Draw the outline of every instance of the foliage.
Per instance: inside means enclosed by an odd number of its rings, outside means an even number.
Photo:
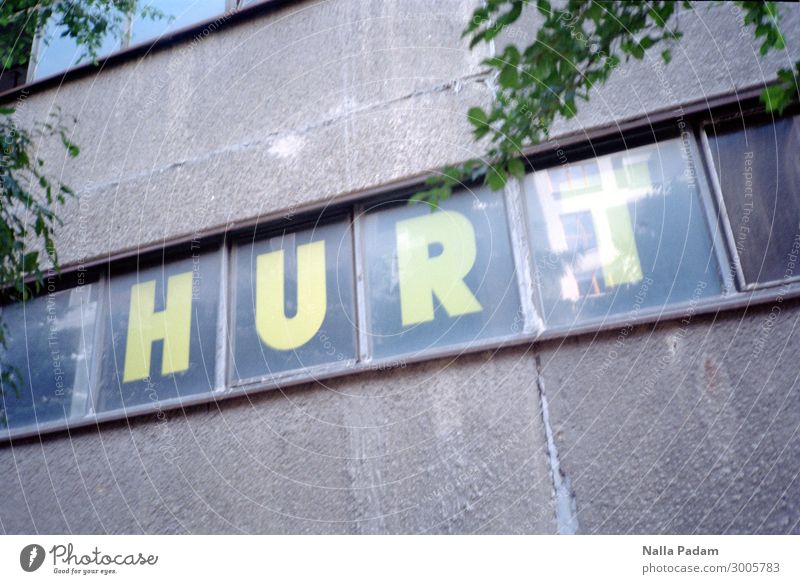
[[[68,157],[73,158],[79,154],[79,148],[69,138],[69,129],[58,109],[54,109],[46,121],[36,123],[32,129],[19,128],[15,120],[16,108],[0,106],[0,136],[2,152],[0,163],[0,290],[5,296],[23,300],[39,290],[43,282],[43,266],[45,261],[58,270],[58,257],[54,243],[54,230],[60,223],[55,209],[74,193],[68,186],[49,177],[45,170],[45,161],[34,154],[37,142],[57,137],[65,147]],[[125,32],[128,15],[135,13],[151,18],[158,18],[162,15],[151,7],[139,8],[137,0],[0,0],[0,42],[3,70],[28,65],[34,36],[51,20],[64,29],[60,36],[71,37],[84,52],[82,56],[95,60],[98,52],[109,34],[121,39]],[[5,388],[13,388],[18,395],[20,376],[14,368],[5,364],[0,355],[0,396]],[[0,320],[0,350],[5,347],[8,337],[6,325]],[[32,286],[26,283],[26,278],[32,279]]]
[[[464,32],[470,39],[470,47],[490,42],[519,19],[524,10],[535,4],[542,20],[531,44],[525,47],[507,43],[500,54],[484,61],[496,78],[498,87],[489,110],[478,107],[469,108],[467,115],[475,139],[488,146],[485,157],[445,168],[427,181],[428,189],[413,195],[412,201],[426,200],[435,206],[452,193],[452,189],[460,184],[481,179],[493,190],[502,189],[510,177],[522,177],[526,168],[521,158],[523,149],[547,139],[553,123],[559,118],[570,119],[576,115],[579,102],[589,100],[591,90],[598,85],[603,85],[620,65],[633,59],[642,60],[646,54],[659,51],[664,64],[669,64],[674,46],[682,37],[676,12],[695,9],[692,2],[653,1],[645,3],[602,0],[568,0],[559,8],[553,8],[548,0],[486,0],[473,14]],[[744,24],[753,27],[756,38],[761,40],[760,54],[784,48],[784,38],[778,27],[779,16],[774,2],[736,2],[742,11]],[[795,70],[783,69],[778,72],[778,81],[763,92],[761,99],[767,110],[781,112],[796,98],[800,61]]]
[[[31,242],[38,242],[43,245],[46,256],[52,265],[58,266],[58,259],[53,239],[55,226],[60,223],[54,211],[55,204],[63,204],[67,196],[74,195],[69,187],[48,177],[44,171],[44,159],[30,155],[34,141],[58,135],[70,158],[79,155],[79,149],[68,137],[68,128],[64,125],[60,112],[54,111],[46,122],[38,123],[32,132],[16,127],[13,116],[15,110],[11,108],[0,108],[0,134],[3,140],[2,163],[0,167],[0,277],[0,287],[6,294],[18,299],[26,300],[32,291],[25,283],[24,276],[33,276],[36,289],[42,285],[43,279],[40,250],[31,249]],[[0,378],[3,386],[10,385],[17,391],[12,369],[4,368]],[[0,346],[5,346],[7,338],[6,326],[0,322]]]
[[[139,0],[5,0],[0,3],[0,45],[3,57],[2,67],[6,69],[27,64],[30,58],[30,48],[37,30],[52,20],[63,28],[61,37],[72,37],[83,51],[81,58],[88,57],[94,61],[104,41],[109,35],[120,40],[125,35],[128,15],[136,13],[144,17],[158,18],[163,15],[157,10],[149,6],[139,7]]]

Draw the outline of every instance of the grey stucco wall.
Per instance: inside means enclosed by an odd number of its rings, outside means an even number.
[[[800,408],[793,364],[799,307],[784,305],[778,323],[764,338],[768,348],[755,350],[770,307],[694,318],[684,331],[679,321],[639,328],[627,337],[611,377],[599,378],[595,372],[618,340],[615,331],[365,374],[168,413],[166,422],[152,416],[0,446],[0,530],[7,532],[347,532],[526,532],[555,533],[558,506],[542,414],[541,391],[545,392],[563,483],[572,495],[580,532],[797,532],[800,515]],[[493,86],[479,65],[490,49],[468,50],[460,34],[475,2],[341,1],[298,3],[181,45],[30,95],[18,104],[21,125],[43,118],[54,105],[79,118],[73,139],[83,147],[80,158],[62,165],[63,151],[55,144],[42,144],[42,154],[81,195],[71,204],[58,240],[63,262],[69,264],[332,199],[479,154],[464,120],[467,107],[489,101]],[[760,60],[732,11],[726,6],[679,15],[686,35],[667,69],[650,59],[624,65],[572,122],[559,124],[555,134],[591,128],[757,85],[800,54],[795,34],[786,52]],[[521,43],[533,24],[523,19],[505,38]],[[800,9],[784,6],[786,30],[798,30]]]
[[[593,337],[583,337],[543,346],[539,357],[563,472],[571,480],[583,533],[800,533],[800,396],[796,355],[800,342],[800,312],[796,303],[788,307],[778,302],[746,311],[707,316],[688,316],[680,321],[639,327],[630,336],[614,331]],[[613,370],[603,366],[610,355],[614,360]]]
[[[483,44],[471,52],[460,35],[475,3],[470,0],[437,2],[399,1],[332,0],[293,4],[274,13],[151,55],[28,97],[18,105],[21,126],[46,117],[55,105],[79,119],[72,138],[83,148],[79,159],[64,161],[64,149],[56,142],[41,146],[55,173],[81,193],[60,233],[63,264],[112,253],[311,204],[323,204],[338,196],[370,188],[482,154],[471,138],[464,111],[472,105],[487,103],[494,90],[479,64],[492,50]],[[787,52],[760,59],[749,29],[742,30],[739,17],[725,6],[678,15],[687,38],[675,48],[673,62],[664,69],[657,54],[622,65],[572,121],[558,124],[552,134],[580,131],[750,87],[775,77],[773,72],[800,56],[800,38],[789,34]],[[534,10],[506,34],[506,40],[522,43],[536,23]],[[784,6],[786,31],[800,27],[800,9]]]
[[[205,533],[210,532],[283,533],[482,532],[519,533],[556,531],[535,370],[528,349],[516,349],[407,366],[393,371],[376,372],[191,409],[159,421],[155,415],[43,440],[30,440],[4,448],[0,525],[7,532]]]

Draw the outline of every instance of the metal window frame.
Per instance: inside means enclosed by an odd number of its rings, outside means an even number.
[[[738,292],[737,287],[739,271],[727,245],[727,240],[722,222],[724,218],[724,211],[714,205],[714,189],[710,181],[713,171],[708,164],[707,153],[703,149],[702,144],[698,142],[697,131],[691,131],[689,135],[689,143],[690,153],[696,165],[695,173],[698,194],[701,206],[704,210],[709,235],[721,274],[723,285],[723,295],[727,296]]]
[[[595,335],[633,325],[656,324],[665,320],[702,315],[800,297],[800,285],[793,281],[776,293],[774,287],[749,290],[726,288],[723,293],[701,299],[641,309],[634,319],[626,312],[564,325],[548,326],[543,322],[538,289],[534,277],[523,182],[510,180],[503,194],[515,268],[525,322],[521,332],[374,359],[369,346],[366,286],[364,279],[363,229],[361,213],[379,199],[397,198],[420,188],[425,177],[414,178],[340,198],[338,209],[347,209],[350,219],[354,259],[354,283],[357,327],[355,359],[269,375],[231,383],[234,296],[232,292],[237,243],[242,235],[262,225],[282,230],[303,229],[302,221],[293,221],[286,227],[285,211],[246,222],[241,225],[190,239],[185,237],[137,251],[131,250],[95,263],[83,262],[84,270],[97,270],[100,296],[95,333],[101,335],[93,341],[91,392],[95,401],[100,392],[105,317],[109,309],[110,265],[141,258],[157,250],[170,257],[164,250],[175,250],[196,238],[207,241],[223,237],[217,252],[222,254],[216,353],[216,387],[211,391],[103,412],[92,411],[81,417],[0,431],[0,444],[13,440],[131,418],[139,415],[154,414],[237,397],[365,372],[403,367],[407,364],[438,359],[453,359],[466,354],[587,334]],[[691,155],[696,157],[699,204],[705,211],[712,245],[718,257],[728,261],[720,264],[725,282],[725,269],[734,260],[722,237],[725,214],[719,203],[719,192],[713,186],[714,169],[700,132],[704,121],[689,122]],[[331,206],[328,201],[299,210],[298,214],[315,215],[320,222]],[[625,136],[615,129],[612,133],[618,136],[619,150],[627,148]],[[576,143],[576,147],[592,146],[592,137]],[[646,117],[638,128],[646,128],[649,122]],[[668,138],[655,136],[652,142],[658,142]],[[329,218],[335,220],[336,211]]]
[[[231,326],[232,321],[229,309],[231,302],[231,279],[230,263],[232,254],[228,240],[224,238],[217,253],[220,253],[220,286],[217,313],[217,333],[215,359],[215,375],[214,392],[224,392],[228,383],[229,367],[231,360]]]
[[[359,362],[368,363],[372,362],[372,350],[369,332],[369,314],[366,297],[366,290],[365,255],[363,245],[364,238],[363,229],[363,223],[366,210],[364,204],[357,204],[353,206],[351,229],[353,241],[352,246],[354,257],[355,296],[357,335],[357,358]]]
[[[89,394],[91,398],[91,407],[86,410],[85,417],[90,418],[97,413],[100,396],[100,382],[102,371],[102,359],[106,330],[104,324],[107,320],[110,303],[110,289],[107,273],[101,273],[98,282],[98,304],[96,312],[93,335],[91,367],[91,374],[89,382]]]
[[[538,335],[546,329],[540,290],[533,257],[533,247],[530,238],[527,216],[528,211],[525,199],[524,180],[520,180],[514,177],[507,182],[505,188],[505,202],[513,255],[523,318],[523,326],[522,333],[527,334]]]

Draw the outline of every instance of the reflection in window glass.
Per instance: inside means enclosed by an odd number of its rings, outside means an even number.
[[[455,195],[441,204],[439,210],[433,212],[425,205],[399,204],[375,207],[363,217],[364,233],[363,245],[366,277],[370,342],[375,356],[383,357],[487,338],[507,336],[520,330],[520,304],[503,195],[480,189],[474,192]]]
[[[267,239],[243,241],[236,249],[236,274],[235,343],[233,373],[237,380],[247,379],[329,363],[342,362],[355,359],[354,279],[351,229],[348,222],[340,222],[293,233],[286,233]]]
[[[8,343],[0,361],[17,380],[16,386],[3,383],[0,407],[0,430],[4,429],[6,423],[12,428],[82,417],[87,414],[91,405],[89,395],[89,372],[97,304],[96,285],[86,284],[71,289],[45,294],[27,301],[3,306],[2,317],[8,332]]]
[[[203,21],[215,16],[222,15],[225,11],[225,0],[147,0],[141,3],[139,13],[134,19],[132,25],[131,45],[158,38],[165,34]],[[164,16],[155,18],[144,17],[140,16],[141,8],[158,10]]]
[[[721,292],[721,277],[700,203],[696,182],[681,141],[676,139],[533,173],[525,179],[531,242],[534,250],[535,276],[539,286],[545,320],[550,325],[566,324],[673,303],[695,300]]]
[[[57,16],[48,20],[40,46],[36,64],[34,78],[39,79],[63,72],[72,67],[92,61],[87,55],[84,47],[79,47],[73,37],[62,36],[66,31],[66,27],[57,24]],[[120,48],[120,41],[110,32],[104,37],[102,45],[97,53],[97,58],[104,57]]]
[[[716,132],[709,130],[709,141],[735,245],[746,283],[763,283],[800,275],[794,271],[789,255],[797,255],[798,249],[795,240],[800,234],[800,139],[800,116],[772,122],[746,126],[740,121],[715,127]]]
[[[214,390],[220,271],[220,254],[216,252],[195,254],[191,257],[127,273],[112,274],[109,290],[109,319],[106,324],[99,410],[104,411],[145,404]]]

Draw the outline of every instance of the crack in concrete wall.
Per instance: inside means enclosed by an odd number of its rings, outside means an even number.
[[[540,399],[542,420],[544,428],[547,447],[547,455],[552,479],[556,521],[559,534],[572,535],[577,533],[579,529],[576,498],[571,486],[569,479],[561,468],[559,460],[558,450],[554,438],[549,416],[549,409],[545,389],[539,353],[534,353],[537,376],[537,387]]]
[[[142,172],[132,173],[107,182],[94,184],[89,188],[81,190],[83,193],[100,192],[125,183],[148,178],[189,165],[209,163],[226,154],[249,151],[261,148],[268,149],[287,137],[298,137],[342,123],[352,116],[378,112],[389,106],[416,98],[449,92],[460,93],[466,83],[490,84],[489,70],[461,77],[424,89],[417,90],[390,99],[368,104],[348,110],[318,122],[293,129],[289,128],[282,131],[274,131],[266,134],[264,138],[231,145],[208,152],[196,157],[179,160]]]

